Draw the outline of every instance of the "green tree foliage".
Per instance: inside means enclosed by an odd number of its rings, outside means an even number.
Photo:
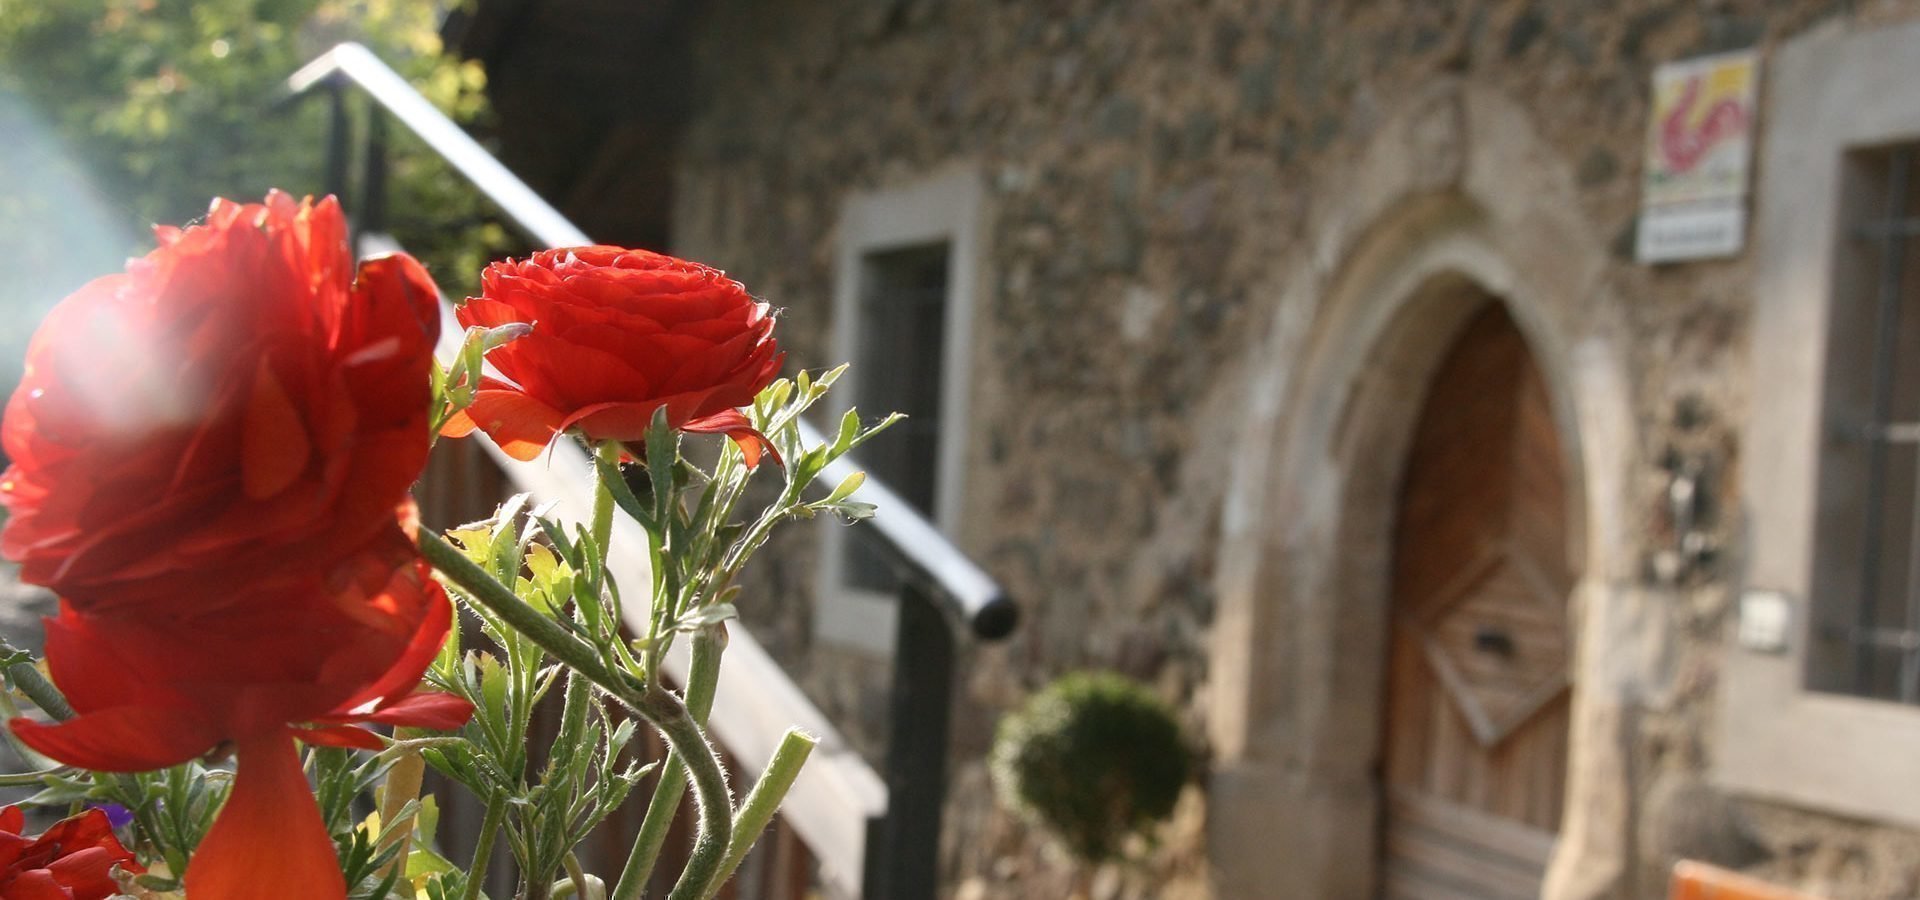
[[[485,116],[482,69],[443,53],[437,29],[448,8],[436,0],[0,0],[0,252],[25,263],[27,276],[0,281],[0,387],[10,390],[27,335],[46,309],[89,277],[117,270],[122,259],[151,247],[146,224],[189,222],[203,214],[211,196],[258,199],[272,186],[300,194],[322,191],[327,119],[324,99],[275,109],[279,88],[296,68],[341,40],[361,40],[458,121],[473,122]],[[432,269],[449,293],[466,289],[488,257],[507,248],[507,237],[472,190],[424,147],[393,128],[389,184],[389,228]],[[364,127],[364,99],[355,99],[355,128]]]
[[[1056,836],[1077,858],[1095,863],[1121,856],[1126,837],[1170,816],[1194,761],[1170,708],[1144,687],[1114,673],[1082,672],[1061,677],[1000,722],[990,760],[993,779],[1003,802]]]

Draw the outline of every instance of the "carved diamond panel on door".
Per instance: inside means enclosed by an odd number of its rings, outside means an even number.
[[[1568,588],[1555,582],[1515,544],[1504,543],[1465,568],[1457,583],[1439,596],[1420,628],[1427,662],[1481,745],[1492,748],[1567,688],[1568,643],[1565,599]]]

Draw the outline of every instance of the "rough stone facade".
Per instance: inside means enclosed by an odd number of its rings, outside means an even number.
[[[1308,707],[1344,703],[1342,661],[1291,642],[1343,613],[1298,600],[1275,612],[1243,602],[1277,577],[1338,585],[1341,564],[1316,552],[1381,553],[1383,548],[1290,529],[1275,512],[1341,501],[1335,487],[1274,485],[1274,470],[1365,483],[1335,459],[1285,463],[1319,407],[1339,419],[1343,397],[1292,405],[1340,343],[1338,296],[1393,282],[1400,249],[1458,227],[1491,257],[1489,291],[1561,290],[1514,313],[1535,337],[1550,380],[1580,399],[1567,414],[1582,436],[1588,552],[1577,685],[1572,811],[1548,890],[1555,897],[1658,897],[1673,857],[1705,857],[1836,898],[1920,896],[1920,833],[1736,796],[1713,787],[1715,684],[1737,585],[1738,514],[1722,507],[1706,521],[1716,554],[1676,572],[1662,498],[1677,460],[1704,460],[1709,497],[1735,498],[1747,395],[1750,257],[1648,268],[1631,260],[1651,68],[1659,62],[1749,46],[1766,49],[1815,27],[1866,28],[1920,17],[1916,2],[1337,3],[840,0],[796,4],[727,0],[703,14],[691,39],[693,111],[680,137],[672,219],[675,249],[724,267],[781,307],[792,360],[811,367],[831,360],[836,217],[847,196],[959,165],[975,168],[988,187],[984,278],[976,303],[962,543],[1020,597],[1027,618],[1015,639],[968,655],[945,864],[957,897],[1065,895],[1072,869],[992,805],[981,761],[994,717],[1050,677],[1078,668],[1113,668],[1147,680],[1179,705],[1216,766],[1141,863],[1098,872],[1099,897],[1277,896],[1235,878],[1232,859],[1282,840],[1370,826],[1370,818],[1330,826],[1301,806],[1269,809],[1271,829],[1249,834],[1247,811],[1330,757],[1370,753],[1371,723],[1312,737]],[[814,643],[809,622],[817,534],[797,529],[760,570],[763,597],[746,614],[759,635],[870,746],[885,687],[880,665]],[[1388,388],[1417,397],[1421,385],[1360,344],[1349,357]],[[1327,876],[1320,896],[1353,896],[1354,883]],[[1325,627],[1378,630],[1378,616]]]

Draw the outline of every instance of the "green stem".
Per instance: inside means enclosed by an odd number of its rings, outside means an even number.
[[[596,478],[597,488],[595,492],[592,514],[591,533],[602,554],[610,554],[609,546],[615,502],[611,487],[601,479]],[[617,475],[622,446],[618,441],[604,441],[596,446],[595,453],[598,461],[605,463]],[[596,472],[606,471],[597,467]]]
[[[0,774],[0,787],[44,787],[46,777],[68,774],[72,770],[66,766],[57,766],[52,768],[18,773]]]
[[[640,830],[610,900],[638,900],[648,883],[686,786],[686,770],[678,753],[670,753],[650,801]],[[687,692],[687,706],[695,721],[703,724],[711,711],[724,641],[718,625],[700,630],[693,638]]]
[[[472,861],[467,870],[467,879],[461,900],[477,900],[486,877],[486,873],[493,847],[506,812],[506,797],[498,792],[493,792],[488,799]]]
[[[604,889],[597,886],[590,876],[586,874],[575,853],[569,851],[563,861],[570,883],[568,892],[556,891],[552,900],[559,900],[564,896],[578,897],[582,900],[606,900]]]
[[[716,750],[707,740],[704,732],[680,698],[663,688],[656,687],[645,695],[643,712],[661,733],[674,753],[682,762],[691,782],[699,815],[698,827],[688,861],[667,900],[703,900],[706,887],[724,860],[731,837],[731,801]]]
[[[571,669],[580,673],[638,711],[637,701],[642,688],[605,666],[598,652],[552,619],[535,609],[438,536],[423,531],[418,539],[422,553],[433,566],[464,590],[474,600]]]
[[[587,721],[591,691],[584,678],[578,672],[568,672],[561,719],[556,745],[570,748],[578,746]]]
[[[796,728],[788,730],[765,770],[744,801],[733,822],[730,845],[722,865],[707,887],[709,893],[717,892],[733,874],[774,816],[818,740]]]
[[[76,714],[62,694],[39,670],[31,661],[15,662],[7,668],[7,676],[34,704],[56,720],[61,721],[72,719]],[[13,655],[22,652],[3,641],[0,641],[0,654]]]

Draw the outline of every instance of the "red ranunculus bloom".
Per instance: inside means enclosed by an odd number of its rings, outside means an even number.
[[[276,191],[261,205],[216,200],[201,226],[157,229],[160,247],[119,274],[94,280],[58,304],[31,341],[23,380],[7,407],[1,440],[14,465],[0,479],[0,499],[12,514],[0,539],[0,552],[22,564],[22,579],[51,588],[85,612],[104,612],[153,601],[212,609],[227,602],[219,585],[252,572],[343,556],[393,524],[395,504],[421,472],[429,449],[430,366],[439,324],[436,288],[418,264],[404,255],[372,260],[354,272],[343,216],[333,199],[302,203]]]
[[[448,632],[452,607],[407,535],[397,526],[330,571],[290,573],[231,587],[228,608],[205,615],[174,618],[89,615],[64,603],[59,617],[47,622],[47,660],[52,676],[79,716],[52,726],[22,719],[11,723],[16,735],[35,750],[62,762],[100,771],[141,771],[182,763],[230,743],[238,755],[234,790],[185,872],[189,896],[199,900],[260,898],[261,885],[275,885],[273,897],[340,900],[346,889],[330,839],[295,750],[295,737],[310,743],[377,749],[382,743],[350,723],[369,722],[447,729],[460,727],[472,712],[465,700],[451,695],[413,692]]]
[[[145,871],[115,836],[105,812],[96,809],[62,820],[35,838],[22,835],[24,816],[18,806],[0,808],[0,897],[9,900],[104,900],[119,893],[111,871],[117,865],[130,874]]]
[[[774,321],[767,307],[717,269],[647,251],[594,246],[542,251],[525,260],[497,263],[484,270],[481,297],[468,299],[458,312],[466,326],[530,323],[531,333],[491,352],[488,359],[511,383],[487,378],[472,407],[448,422],[442,433],[460,437],[479,427],[516,459],[533,459],[560,432],[575,428],[592,440],[642,440],[655,412],[664,405],[670,426],[686,431],[728,434],[739,444],[750,467],[773,448],[739,410],[776,376],[783,357],[772,334]]]
[[[47,623],[47,667],[79,715],[56,725],[17,719],[10,724],[18,738],[52,759],[99,771],[137,771],[172,765],[230,746],[238,754],[235,786],[184,875],[193,900],[240,900],[270,895],[291,900],[341,900],[346,889],[329,836],[299,762],[294,741],[361,747],[380,745],[357,721],[455,728],[471,713],[461,698],[413,692],[450,627],[451,606],[412,542],[413,506],[406,490],[424,467],[437,293],[416,262],[399,256],[367,262],[354,277],[338,205],[299,203],[277,192],[260,205],[216,201],[204,226],[160,232],[161,247],[121,275],[96,280],[59,305],[29,345],[28,371],[0,431],[15,464],[0,481],[0,496],[13,512],[3,542],[28,579],[61,593],[61,614]]]

